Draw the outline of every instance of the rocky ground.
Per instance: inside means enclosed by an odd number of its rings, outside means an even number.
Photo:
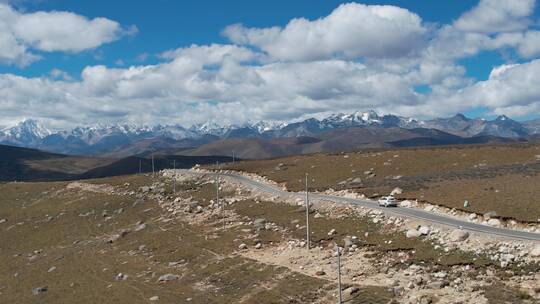
[[[140,175],[67,183],[11,183],[0,185],[0,244],[10,244],[0,246],[0,303],[307,303],[335,303],[337,298],[337,249],[341,252],[343,296],[346,303],[534,303],[540,299],[539,248],[532,244],[492,239],[390,216],[363,208],[321,202],[311,205],[311,249],[307,250],[304,201],[285,197],[269,196],[224,178],[220,182],[220,201],[216,200],[216,179],[212,176],[187,174],[182,171],[164,171],[154,176]]]
[[[539,300],[540,285],[539,266],[540,246],[530,243],[495,239],[480,235],[470,235],[466,232],[427,225],[416,221],[386,216],[381,212],[354,206],[341,206],[331,202],[320,202],[312,206],[314,211],[315,247],[307,252],[304,238],[299,238],[305,231],[304,221],[300,212],[288,219],[279,218],[271,219],[277,213],[261,205],[274,204],[277,209],[303,205],[303,201],[272,196],[255,191],[233,182],[225,180],[224,187],[245,194],[239,199],[227,203],[236,215],[245,212],[241,206],[245,200],[254,200],[250,210],[257,210],[261,217],[255,220],[254,225],[260,225],[261,229],[282,229],[285,225],[285,231],[292,232],[287,240],[265,247],[256,242],[253,247],[242,243],[243,255],[262,262],[285,267],[309,276],[325,278],[331,281],[336,281],[336,244],[343,249],[343,281],[348,284],[357,285],[383,286],[394,293],[394,301],[406,303],[491,303],[496,300],[488,290],[497,285],[525,302]],[[322,226],[328,230],[318,231],[317,223],[323,219],[330,220]],[[169,171],[164,174],[170,177],[179,175]],[[369,226],[355,231],[354,226],[361,227]],[[190,175],[180,175],[184,179]],[[370,230],[376,231],[370,236]]]

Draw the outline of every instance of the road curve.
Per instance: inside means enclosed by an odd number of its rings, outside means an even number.
[[[442,225],[460,228],[464,230],[513,239],[540,242],[540,233],[535,233],[495,227],[474,223],[447,216],[436,214],[419,209],[398,207],[394,208],[389,208],[381,207],[375,202],[369,200],[355,199],[323,194],[309,193],[310,200],[322,200],[355,205],[383,211],[388,214],[417,219]],[[269,194],[284,197],[294,198],[299,197],[304,197],[304,193],[289,192],[270,185],[259,182],[242,175],[229,172],[224,173],[220,173],[220,176],[227,177],[250,187]],[[183,172],[198,174],[202,173],[189,170]],[[203,173],[214,175],[217,173]]]

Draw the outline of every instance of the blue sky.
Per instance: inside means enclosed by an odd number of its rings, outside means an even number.
[[[425,118],[463,112],[471,116],[490,118],[503,113],[520,120],[534,118],[540,107],[540,93],[531,88],[538,83],[528,77],[540,65],[535,61],[540,53],[538,8],[534,0],[431,1],[341,1],[319,0],[279,1],[113,1],[21,0],[4,2],[5,10],[15,21],[4,21],[15,39],[12,48],[0,49],[0,116],[0,125],[9,124],[31,116],[54,126],[69,126],[96,122],[179,123],[187,125],[212,120],[223,124],[254,120],[287,120],[336,112],[374,109],[378,111]],[[84,42],[84,34],[69,33],[69,28],[96,32],[95,42]],[[60,39],[56,28],[49,28],[50,21],[67,26]],[[104,17],[108,23],[98,26],[92,22]],[[191,62],[179,70],[178,63]],[[29,27],[42,26],[37,33]],[[217,61],[209,60],[210,56],[220,56]],[[28,93],[29,86],[40,92]],[[141,109],[154,109],[141,115]],[[336,81],[340,76],[348,81]],[[38,111],[27,110],[35,106]],[[533,82],[524,84],[522,79]]]
[[[130,1],[128,6],[125,1],[114,1],[96,0],[92,1],[42,0],[34,2],[29,1],[15,2],[16,6],[27,12],[38,11],[70,11],[90,18],[105,17],[119,22],[125,25],[136,25],[139,31],[136,37],[129,39],[123,39],[96,49],[77,54],[52,53],[47,55],[47,60],[40,61],[27,68],[20,68],[0,65],[0,72],[10,72],[28,76],[40,76],[47,73],[54,68],[60,68],[76,77],[85,66],[95,64],[104,64],[115,67],[117,60],[122,60],[126,65],[141,64],[139,56],[146,57],[145,63],[157,63],[155,55],[167,50],[194,44],[227,43],[227,39],[221,35],[222,29],[231,24],[240,23],[253,27],[285,26],[292,18],[301,17],[316,19],[326,16],[340,4],[351,2],[330,0],[260,1],[238,0],[229,1],[209,0],[197,1],[151,0]],[[473,7],[478,2],[469,0],[449,1],[415,0],[417,1],[360,1],[365,4],[388,4],[406,8],[420,15],[425,21],[435,23],[449,23],[465,11]],[[466,63],[473,76],[486,77],[491,70],[493,62],[500,63],[499,55],[488,58],[480,57],[480,62]]]

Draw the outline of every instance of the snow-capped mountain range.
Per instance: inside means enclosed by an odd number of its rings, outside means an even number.
[[[380,115],[373,111],[334,114],[322,119],[310,118],[302,121],[290,123],[266,122],[247,123],[242,125],[233,125],[223,126],[210,122],[203,124],[194,125],[188,128],[178,125],[166,125],[142,126],[131,124],[116,124],[85,126],[76,127],[70,130],[53,132],[40,125],[38,121],[30,119],[21,122],[14,126],[0,130],[0,144],[37,148],[48,151],[72,154],[94,154],[108,152],[137,142],[160,139],[170,141],[181,142],[180,146],[193,146],[195,141],[204,143],[219,139],[238,138],[262,138],[267,139],[287,137],[313,136],[326,131],[354,127],[391,128],[400,128],[409,129],[420,128],[435,129],[462,137],[489,136],[512,138],[520,138],[529,136],[540,132],[540,120],[521,123],[502,115],[491,121],[480,119],[470,119],[461,114],[448,118],[440,118],[429,120],[421,120],[393,115]]]

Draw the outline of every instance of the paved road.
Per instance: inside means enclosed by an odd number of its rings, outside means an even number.
[[[540,242],[540,233],[535,233],[494,227],[473,223],[450,217],[436,214],[419,209],[398,207],[394,208],[389,208],[381,207],[375,202],[369,200],[355,199],[329,195],[310,193],[310,200],[323,200],[356,205],[383,211],[388,214],[417,219],[438,224],[454,227],[460,227],[464,230],[514,239],[533,241]],[[260,191],[279,196],[291,198],[304,197],[304,193],[287,192],[267,184],[262,183],[241,175],[233,173],[222,173],[221,176],[229,178]],[[185,172],[196,173],[193,171],[187,171]]]

